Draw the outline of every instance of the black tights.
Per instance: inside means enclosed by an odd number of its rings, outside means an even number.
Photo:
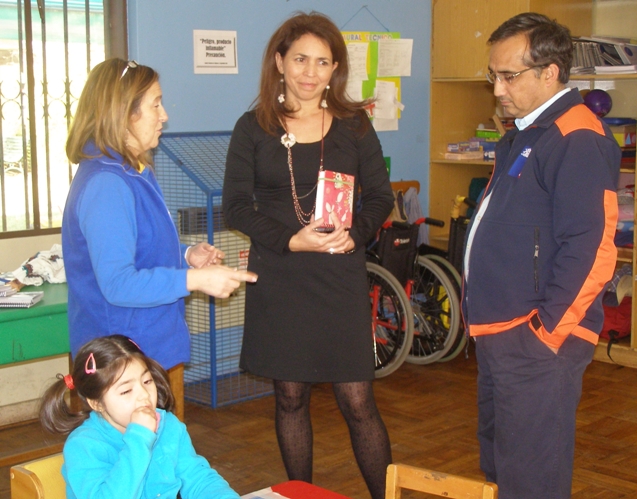
[[[386,468],[392,461],[390,444],[387,431],[375,404],[371,381],[365,382],[333,383],[333,389],[338,406],[348,426],[354,454],[361,472],[373,499],[383,499],[385,494]],[[313,438],[309,408],[310,404],[311,383],[280,381],[274,380],[276,404],[276,432],[279,446],[289,480],[301,480],[312,483]]]

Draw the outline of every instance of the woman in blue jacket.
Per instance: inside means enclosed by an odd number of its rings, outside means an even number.
[[[244,281],[255,281],[257,275],[219,265],[224,253],[204,242],[190,247],[180,244],[177,232],[152,169],[152,149],[157,146],[163,125],[169,118],[163,106],[159,76],[152,68],[119,59],[109,59],[99,64],[91,72],[79,101],[66,146],[68,159],[79,166],[71,185],[62,223],[62,243],[69,290],[68,309],[71,350],[74,357],[82,345],[96,337],[125,332],[167,370],[189,360],[189,337],[184,315],[184,297],[196,290],[217,297],[225,298]]]

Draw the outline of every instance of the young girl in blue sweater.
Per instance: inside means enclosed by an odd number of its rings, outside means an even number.
[[[238,495],[204,458],[196,454],[185,426],[171,412],[174,402],[165,371],[159,364],[145,355],[133,341],[121,334],[94,339],[82,347],[75,358],[72,374],[62,376],[45,392],[40,411],[40,419],[45,429],[54,433],[69,434],[64,447],[64,464],[61,470],[67,485],[67,499],[99,499],[176,498],[178,493],[182,499],[196,498],[239,499]],[[84,406],[83,411],[72,413],[64,399],[66,388],[76,390]]]

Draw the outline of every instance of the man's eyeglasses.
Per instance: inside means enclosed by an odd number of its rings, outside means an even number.
[[[517,77],[529,70],[538,68],[544,66],[532,66],[516,73],[498,73],[491,70],[485,75],[487,80],[492,84],[496,84],[496,81],[500,83],[505,83],[509,85],[513,83]]]
[[[127,62],[127,66],[124,69],[120,77],[120,80],[125,76],[129,69],[133,69],[137,68],[139,64],[136,61],[132,60]]]

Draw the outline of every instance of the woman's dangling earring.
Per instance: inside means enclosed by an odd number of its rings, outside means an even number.
[[[277,99],[279,103],[283,104],[285,101],[284,87],[285,87],[283,75],[282,75],[280,80],[281,88],[281,92],[279,95]]]
[[[320,106],[321,108],[325,109],[328,107],[327,100],[326,100],[328,92],[330,88],[330,85],[328,84],[325,89],[325,93],[324,97],[321,101]]]

